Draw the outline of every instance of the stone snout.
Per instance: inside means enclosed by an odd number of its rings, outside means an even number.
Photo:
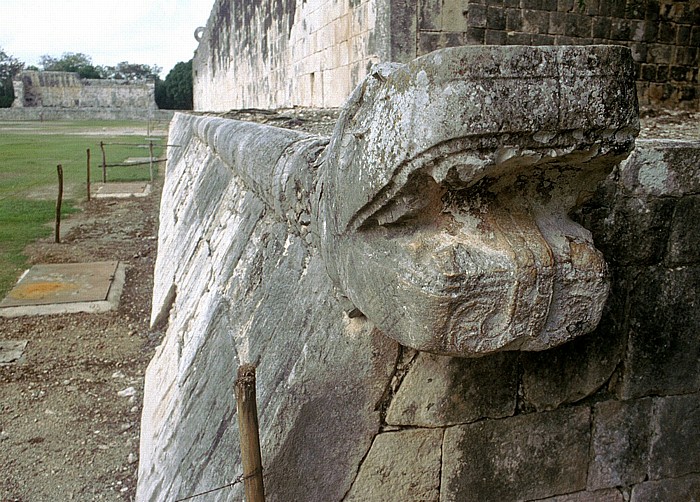
[[[605,261],[593,243],[590,233],[567,216],[571,209],[583,202],[596,186],[631,150],[639,126],[630,51],[616,47],[470,47],[439,51],[406,65],[380,68],[351,96],[328,147],[320,178],[318,207],[320,244],[331,279],[354,306],[387,335],[414,349],[457,356],[477,356],[501,350],[544,350],[595,329],[608,293]]]
[[[439,183],[424,172],[417,173],[391,203],[363,222],[357,230],[337,237],[334,264],[344,290],[354,305],[382,330],[403,344],[420,350],[453,355],[477,355],[502,350],[543,350],[596,328],[608,290],[606,261],[595,248],[589,232],[568,218],[564,205],[551,201],[568,195],[560,192],[564,183],[569,190],[586,182],[581,176],[567,183],[560,178],[581,173],[552,165],[530,166],[528,174],[515,174],[499,180],[484,179],[472,186]],[[551,187],[538,193],[542,186]],[[584,178],[601,179],[599,175]]]

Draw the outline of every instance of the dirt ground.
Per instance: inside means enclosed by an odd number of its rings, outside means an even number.
[[[0,367],[0,500],[29,502],[74,500],[81,501],[129,501],[134,499],[138,466],[139,426],[143,392],[143,375],[161,334],[149,331],[150,300],[157,243],[157,215],[160,192],[158,182],[154,193],[144,198],[92,200],[63,224],[62,244],[54,244],[53,238],[40,241],[27,248],[32,263],[60,263],[119,260],[127,265],[125,284],[118,310],[100,314],[74,314],[0,319],[0,340],[28,340],[24,363]]]
[[[100,314],[73,314],[7,319],[0,318],[0,340],[29,340],[23,363],[0,367],[0,498],[1,502],[84,501],[130,501],[134,499],[137,479],[140,422],[144,371],[163,333],[150,331],[148,324],[157,241],[157,223],[161,185],[156,181],[152,194],[144,198],[92,200],[65,223],[61,245],[46,239],[29,246],[27,251],[32,263],[62,263],[119,260],[127,264],[125,287],[117,310]],[[329,134],[338,112],[285,111],[277,115],[257,110],[245,110],[221,115]],[[642,137],[660,137],[700,140],[700,113],[681,112],[660,114],[649,112],[644,115]]]

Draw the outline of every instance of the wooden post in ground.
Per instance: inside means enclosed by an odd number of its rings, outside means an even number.
[[[101,140],[100,145],[102,153],[102,161],[103,179],[103,183],[106,183],[106,170],[107,172],[106,165],[106,157],[104,141],[103,143]]]
[[[89,148],[86,150],[87,156],[87,201],[89,202],[91,199],[91,152]]]
[[[55,242],[60,244],[60,233],[61,211],[63,191],[63,172],[62,165],[59,164],[57,167],[58,179],[58,194],[56,208],[55,236]]]
[[[153,182],[153,151],[154,153],[153,141],[149,141],[149,150],[150,154],[149,161],[149,165],[150,181]]]
[[[264,492],[263,475],[259,436],[256,397],[256,369],[254,365],[245,364],[239,367],[235,386],[236,390],[238,422],[239,426],[243,471],[245,498],[246,502],[264,502]]]

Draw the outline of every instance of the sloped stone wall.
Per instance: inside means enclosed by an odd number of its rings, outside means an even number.
[[[700,496],[700,311],[697,307],[700,285],[697,221],[700,217],[700,144],[691,142],[639,141],[636,150],[600,187],[591,201],[577,212],[577,218],[589,228],[610,266],[612,287],[601,322],[594,332],[551,350],[529,353],[505,352],[474,359],[432,355],[403,347],[380,334],[365,318],[349,318],[338,301],[318,252],[311,242],[303,216],[291,227],[273,201],[243,173],[249,169],[289,184],[288,202],[308,188],[302,181],[286,180],[283,168],[260,172],[259,160],[303,155],[313,165],[325,141],[300,133],[218,119],[178,114],[171,126],[169,143],[182,146],[170,152],[161,210],[153,317],[156,326],[170,317],[166,336],[148,370],[144,403],[138,501],[172,500],[227,485],[240,474],[233,382],[240,361],[258,364],[258,395],[267,500],[448,501],[606,501],[691,500]],[[242,500],[240,484],[203,496],[201,500]]]
[[[265,1],[217,0],[214,6],[194,58],[194,110],[223,111],[235,108],[270,108],[300,105],[316,107],[340,107],[353,88],[366,74],[369,67],[380,60],[388,60],[387,5],[380,0],[285,0]]]
[[[235,108],[272,108],[298,106],[338,107],[375,62],[406,62],[436,49],[464,45],[574,45],[611,44],[630,46],[636,65],[639,101],[643,105],[693,109],[700,107],[700,87],[698,72],[700,52],[700,3],[696,0],[377,0],[259,0],[252,2],[237,0],[217,0],[194,58],[194,110],[223,111]]]

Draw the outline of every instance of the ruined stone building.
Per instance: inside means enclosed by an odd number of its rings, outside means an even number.
[[[145,111],[158,109],[155,102],[155,81],[147,81],[87,79],[80,78],[77,73],[46,71],[24,71],[13,82],[15,95],[14,108],[60,108],[93,109],[135,109]]]
[[[195,58],[195,106],[200,110],[301,105],[342,106],[332,134],[324,135],[195,113],[177,113],[171,124],[161,208],[151,321],[165,335],[146,373],[137,495],[138,501],[243,501],[243,470],[233,388],[239,364],[255,364],[265,493],[267,501],[351,502],[608,502],[691,501],[700,499],[700,135],[679,139],[640,138],[639,102],[697,108],[698,2],[531,0],[443,1],[217,0]],[[627,45],[593,45],[610,40]]]
[[[698,52],[700,48],[700,2],[662,0],[267,0],[246,1],[216,0],[193,63],[195,84],[194,105],[197,110],[224,110],[249,107],[272,108],[295,106],[339,107],[375,62],[405,62],[439,48],[464,45],[565,45],[620,44],[630,48],[633,55],[640,104],[697,109],[700,102],[698,74]]]

